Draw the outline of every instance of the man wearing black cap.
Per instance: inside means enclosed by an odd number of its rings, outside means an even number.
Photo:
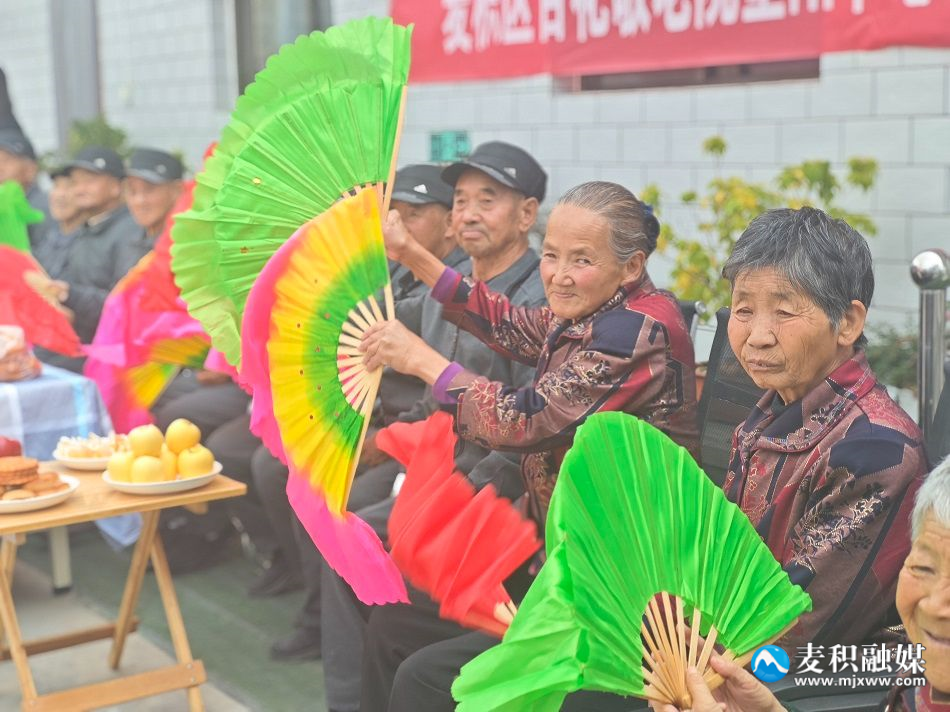
[[[27,137],[17,128],[0,128],[0,183],[11,180],[21,184],[28,201],[32,207],[43,212],[48,221],[49,215],[48,197],[36,182],[39,170],[34,149]],[[46,230],[46,221],[42,223],[36,223],[28,226],[28,230],[31,246],[35,246]]]
[[[491,142],[478,146],[469,158],[444,169],[441,177],[453,187],[452,230],[461,248],[471,257],[471,277],[486,281],[492,290],[506,294],[514,304],[533,307],[545,303],[536,254],[529,248],[528,237],[545,194],[546,173],[525,150],[506,143]],[[390,640],[374,641],[362,650],[367,617],[375,618],[382,609],[360,605],[344,582],[326,567],[323,580],[323,655],[328,707],[334,712],[349,712],[360,709],[361,687],[363,697],[362,710],[386,709],[386,705],[367,695],[367,687],[378,688],[375,671],[399,665],[391,656]],[[428,298],[423,301],[420,336],[448,359],[468,363],[468,368],[489,378],[518,386],[530,384],[534,369],[508,360],[490,350],[474,336],[441,319],[441,304]],[[502,495],[515,500],[523,491],[518,458],[484,449],[472,443],[465,443],[456,455],[456,466],[479,488],[492,483]],[[419,605],[385,607],[387,613],[434,622],[435,636],[457,635],[458,628],[439,619],[437,605],[414,596]],[[392,498],[358,510],[351,493],[350,508],[385,537]],[[398,419],[409,422],[424,419],[438,407],[428,388],[424,397]],[[423,637],[404,636],[396,649],[407,654],[430,641],[433,631],[426,629]],[[361,485],[357,477],[352,492]]]
[[[168,153],[156,149],[140,148],[134,150],[129,160],[126,172],[125,187],[126,203],[133,218],[143,230],[131,246],[143,256],[154,247],[155,241],[164,230],[173,208],[182,190],[183,166],[177,158]]]
[[[140,231],[124,203],[122,182],[126,175],[122,161],[116,151],[103,147],[88,147],[65,166],[72,179],[76,206],[90,216],[70,241],[63,271],[56,282],[50,280],[37,288],[58,294],[62,302],[74,315],[73,325],[82,343],[90,343],[96,331],[104,302],[110,291],[141,256],[133,243]],[[81,372],[83,359],[72,359],[41,351],[40,360]]]

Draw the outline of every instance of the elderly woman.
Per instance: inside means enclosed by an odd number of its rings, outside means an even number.
[[[591,182],[568,191],[552,210],[542,248],[539,268],[549,306],[533,309],[514,307],[501,295],[490,292],[484,284],[460,277],[418,246],[390,213],[385,232],[388,253],[433,288],[431,295],[443,303],[443,315],[508,357],[537,367],[533,385],[518,389],[489,380],[443,358],[397,322],[378,324],[366,334],[362,346],[368,368],[387,365],[432,384],[435,396],[455,413],[459,436],[491,448],[521,452],[529,514],[542,528],[559,466],[578,426],[591,414],[605,410],[623,410],[649,421],[694,452],[697,444],[693,348],[677,303],[671,294],[657,290],[646,273],[646,262],[658,238],[659,224],[630,191],[613,183]],[[376,711],[455,709],[449,690],[461,664],[497,641],[480,634],[441,628],[427,640],[424,631],[428,623],[410,607],[387,607],[373,611],[364,661],[362,709]],[[483,194],[474,205],[455,205],[453,210],[483,210],[493,197]],[[452,635],[457,637],[440,645],[424,646]]]
[[[909,549],[909,514],[914,492],[927,468],[920,431],[877,381],[862,351],[864,325],[874,286],[870,251],[863,237],[847,224],[813,208],[773,210],[756,218],[742,235],[722,271],[733,287],[729,340],[740,363],[757,385],[768,390],[734,434],[731,459],[724,488],[728,497],[742,508],[791,578],[811,595],[814,607],[778,644],[793,653],[801,645],[856,644],[873,638],[889,624],[899,568]]]
[[[896,593],[897,609],[911,644],[922,646],[922,660],[927,683],[924,687],[895,686],[882,706],[886,712],[950,712],[950,458],[947,458],[926,480],[918,492],[912,515],[912,547],[899,574]],[[780,712],[794,708],[777,700],[768,689],[748,672],[720,659],[714,659],[713,666],[725,679],[726,683],[712,694],[697,673],[690,674],[690,687],[694,702],[691,712],[720,712],[723,708],[745,712]],[[662,712],[676,712],[675,708],[667,705],[651,705]]]
[[[367,368],[386,365],[430,383],[438,400],[455,411],[459,436],[490,448],[524,452],[523,469],[532,518],[542,527],[561,459],[571,443],[575,429],[593,412],[621,409],[646,420],[695,453],[697,442],[692,344],[675,298],[655,288],[646,272],[646,260],[656,245],[660,225],[635,196],[617,183],[589,182],[569,190],[552,209],[541,253],[540,272],[549,306],[535,309],[515,307],[504,297],[446,267],[412,239],[394,214],[389,215],[386,230],[387,253],[432,288],[431,295],[443,304],[443,317],[472,333],[504,356],[537,367],[533,386],[516,390],[467,371],[443,357],[397,322],[382,322],[368,331],[362,343]],[[456,204],[454,210],[472,209]]]

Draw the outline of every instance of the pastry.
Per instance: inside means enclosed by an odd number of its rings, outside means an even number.
[[[22,485],[22,488],[28,490],[36,495],[50,494],[69,486],[61,481],[57,473],[53,472],[45,471],[39,473],[35,479]]]
[[[5,501],[12,500],[21,500],[34,498],[35,494],[29,490],[23,489],[9,489],[0,498]]]
[[[0,457],[0,485],[16,485],[25,483],[36,479],[38,471],[38,462],[36,459],[20,456]]]

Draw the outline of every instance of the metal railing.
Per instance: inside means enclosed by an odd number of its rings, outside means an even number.
[[[946,335],[946,315],[947,289],[950,285],[950,254],[940,249],[932,249],[920,253],[913,259],[910,270],[912,278],[920,289],[919,349],[918,361],[919,411],[918,421],[925,438],[931,429],[934,415],[944,382],[944,364],[947,356]]]

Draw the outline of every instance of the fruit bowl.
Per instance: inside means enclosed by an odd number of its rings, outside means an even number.
[[[112,488],[118,491],[131,494],[151,495],[175,493],[197,488],[205,485],[212,481],[222,470],[222,466],[220,462],[215,461],[212,471],[203,475],[166,481],[143,483],[136,483],[112,480],[109,476],[108,470],[102,473],[102,480]]]

